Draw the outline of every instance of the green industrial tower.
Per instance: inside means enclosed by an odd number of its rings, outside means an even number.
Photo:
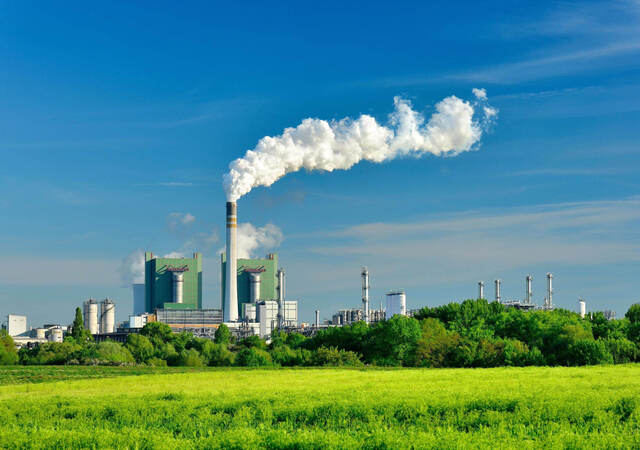
[[[150,252],[145,252],[145,311],[151,313],[158,309],[202,309],[202,253],[194,253],[193,258],[166,258],[156,257]]]
[[[238,311],[243,311],[242,303],[250,303],[250,289],[251,273],[259,272],[261,281],[260,296],[259,300],[278,300],[278,283],[277,279],[278,261],[278,254],[268,254],[265,259],[237,259],[237,285]],[[221,253],[221,304],[224,304],[226,282],[224,274],[226,273],[226,253]]]

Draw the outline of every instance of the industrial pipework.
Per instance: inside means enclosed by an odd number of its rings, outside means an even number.
[[[369,273],[367,267],[363,267],[361,272],[362,280],[362,310],[365,323],[370,324],[369,309],[369,287],[370,289],[369,280]]]
[[[238,316],[237,281],[237,202],[226,202],[226,262],[225,281],[226,285],[224,302],[223,307],[223,318],[224,322],[238,322]]]
[[[527,304],[531,304],[532,300],[532,279],[533,279],[532,275],[527,275],[526,278],[526,288],[525,303]]]
[[[284,325],[284,313],[285,291],[285,272],[283,268],[280,268],[277,273],[278,277],[278,328],[281,329]]]
[[[545,301],[545,305],[548,309],[553,307],[553,296],[552,281],[553,277],[552,273],[547,273],[547,295]]]

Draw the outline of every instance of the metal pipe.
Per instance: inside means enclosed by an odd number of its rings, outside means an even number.
[[[285,272],[283,268],[278,269],[278,328],[283,328],[285,319],[284,314],[285,290]]]
[[[553,277],[552,273],[547,273],[547,293],[546,306],[548,307],[552,307],[553,305],[553,298],[552,300],[553,295],[552,282]]]
[[[237,202],[226,202],[226,260],[225,283],[225,295],[223,307],[223,318],[224,322],[238,322],[238,316],[237,279]]]
[[[363,267],[361,272],[362,280],[362,310],[364,318],[365,323],[370,324],[369,303],[369,273],[367,267]]]

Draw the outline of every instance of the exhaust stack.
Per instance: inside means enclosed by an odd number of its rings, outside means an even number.
[[[225,293],[223,309],[223,318],[224,322],[238,322],[238,316],[237,281],[237,202],[226,202],[226,250]]]

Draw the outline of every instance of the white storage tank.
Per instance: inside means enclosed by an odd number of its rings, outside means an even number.
[[[36,331],[36,338],[39,339],[46,339],[46,329],[44,328],[37,328]]]
[[[84,302],[84,326],[92,335],[99,334],[98,308],[98,303],[94,299],[90,299]]]
[[[398,290],[396,291],[392,291],[387,293],[386,302],[386,318],[389,319],[398,314],[401,315],[406,315],[406,293],[402,290]]]
[[[586,315],[586,304],[585,300],[581,299],[579,299],[578,304],[578,310],[581,317],[584,318]]]
[[[63,342],[63,330],[60,328],[51,328],[49,332],[49,341],[52,342]]]
[[[103,334],[109,334],[115,332],[115,306],[114,302],[109,299],[106,299],[100,303],[100,332]]]

